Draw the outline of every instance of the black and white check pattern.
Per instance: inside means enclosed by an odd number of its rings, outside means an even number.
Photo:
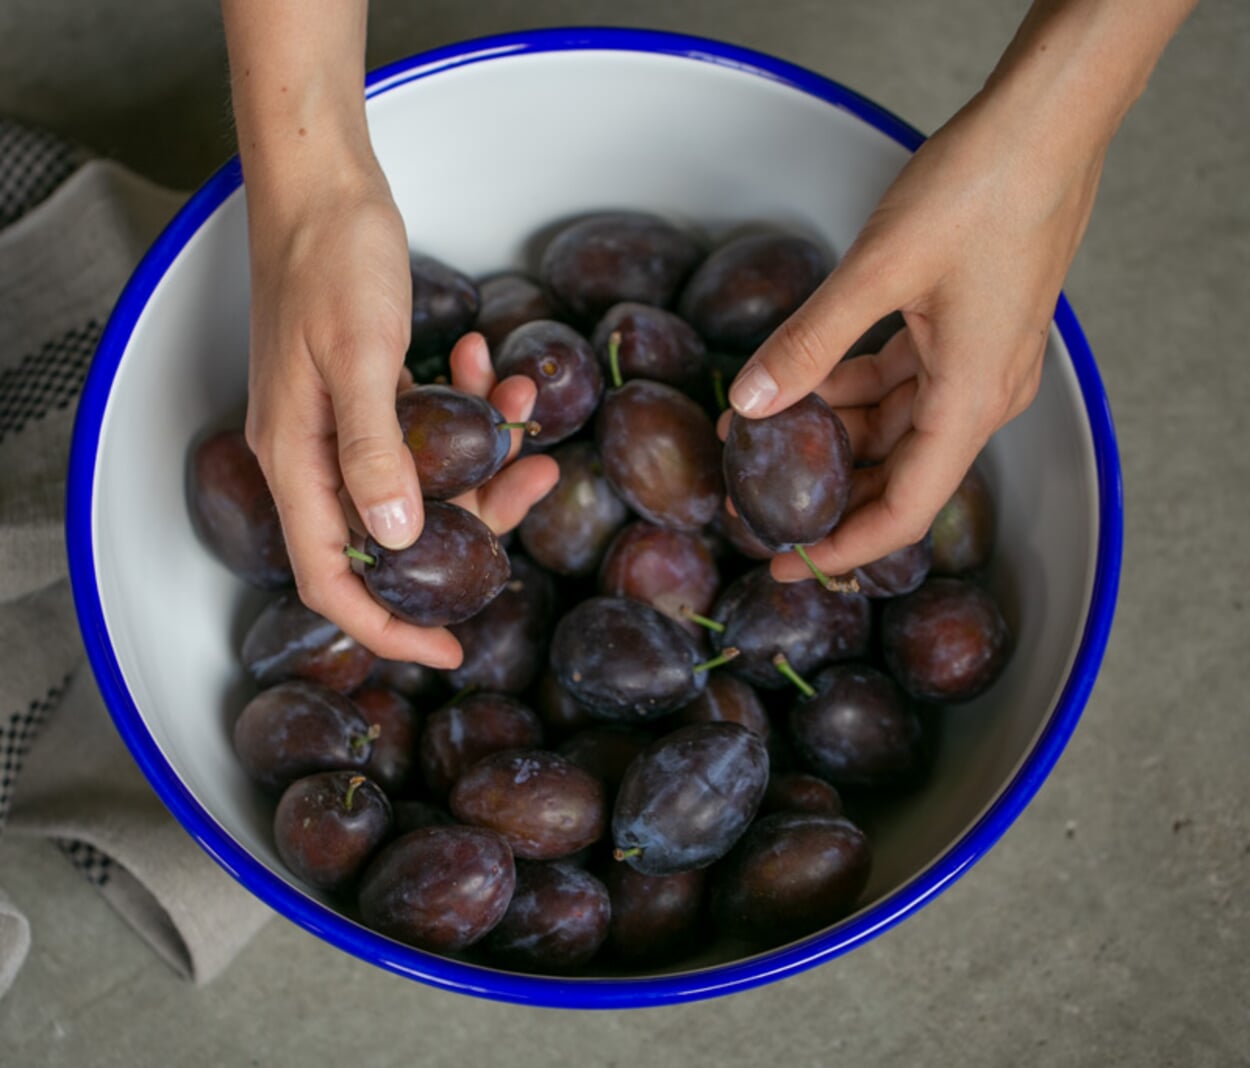
[[[53,411],[66,409],[76,398],[80,391],[102,332],[102,324],[90,318],[86,323],[44,344],[39,351],[23,357],[17,364],[0,372],[0,441]]]
[[[31,701],[27,708],[10,714],[6,720],[0,720],[0,830],[5,825],[12,802],[13,794],[23,761],[40,727],[58,703],[72,676],[67,676],[61,683],[50,688],[42,698]]]
[[[29,128],[10,119],[0,119],[0,228],[8,226],[45,199],[70,175],[83,160],[83,153],[71,144],[48,132]]]
[[[56,839],[56,843],[63,853],[86,878],[98,887],[104,887],[109,881],[114,863],[110,857],[83,841],[65,838]]]

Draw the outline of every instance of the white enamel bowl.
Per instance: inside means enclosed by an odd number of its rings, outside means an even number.
[[[502,972],[424,953],[377,935],[343,915],[286,873],[272,846],[267,805],[247,783],[231,749],[230,729],[240,692],[236,620],[249,593],[200,546],[187,516],[183,479],[189,443],[202,428],[242,409],[245,399],[249,282],[245,243],[245,198],[234,161],[193,195],[139,266],[108,324],[82,399],[72,454],[67,524],[73,586],[90,660],[119,731],[165,805],[209,854],[273,909],[347,952],[412,978],[468,994],[565,1008],[645,1006],[723,994],[776,980],[850,950],[919,908],[970,867],[1005,831],[1045,779],[1077,722],[1096,675],[1111,623],[1119,568],[1122,509],[1113,430],[1095,364],[1067,302],[1058,305],[1037,401],[989,443],[984,459],[1000,505],[999,545],[992,580],[1016,632],[1016,651],[1004,676],[988,695],[951,716],[931,784],[878,830],[874,872],[862,909],[830,929],[776,950],[736,961],[712,944],[696,964],[665,973],[557,980]],[[472,42],[394,64],[370,77],[368,113],[374,141],[415,245],[471,274],[532,263],[532,236],[557,218],[609,206],[652,210],[716,236],[735,224],[762,220],[816,234],[835,254],[844,249],[921,137],[903,122],[835,83],[766,56],[705,40],[636,31],[556,30]]]

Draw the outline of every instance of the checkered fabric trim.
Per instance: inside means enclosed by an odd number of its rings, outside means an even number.
[[[0,119],[0,228],[8,226],[45,199],[71,174],[84,159],[84,153],[77,147],[48,132],[29,128],[9,119]]]
[[[56,839],[56,843],[63,853],[88,880],[98,887],[104,887],[110,880],[114,863],[110,857],[85,842],[73,839],[62,838]]]
[[[84,324],[47,343],[37,352],[23,357],[16,366],[0,371],[0,443],[9,435],[19,432],[29,423],[44,417],[52,411],[65,409],[75,400],[82,387],[92,358],[101,336],[103,325],[91,318]]]
[[[61,683],[50,688],[42,698],[32,700],[26,709],[10,714],[6,720],[0,720],[0,830],[6,823],[21,766],[37,732],[47,717],[59,702],[72,676],[68,674]]]

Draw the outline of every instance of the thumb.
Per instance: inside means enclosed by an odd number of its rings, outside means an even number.
[[[855,247],[805,302],[768,337],[735,378],[728,395],[730,406],[744,417],[759,418],[777,413],[813,391],[827,376],[869,327],[905,303],[897,273],[870,269]]]
[[[405,548],[416,540],[423,522],[423,509],[414,460],[404,440],[396,414],[395,385],[397,376],[388,358],[357,355],[350,379],[330,384],[338,441],[339,463],[345,489],[370,534],[379,544],[391,549]]]

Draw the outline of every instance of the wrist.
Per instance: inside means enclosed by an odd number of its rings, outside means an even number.
[[[1080,155],[1101,155],[1126,113],[1144,90],[1151,72],[1169,40],[1197,0],[1154,0],[1146,6],[1135,0],[1035,0],[1017,33],[988,79],[981,95],[1003,105],[1004,114],[1046,131],[1048,138]]]

